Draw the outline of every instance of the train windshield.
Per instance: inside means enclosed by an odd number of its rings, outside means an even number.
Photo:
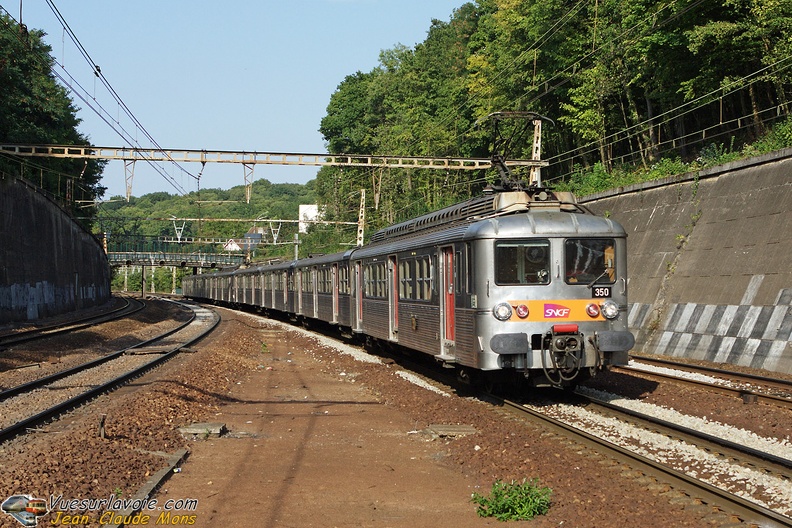
[[[615,279],[615,244],[614,239],[567,239],[565,243],[565,272],[566,282],[572,284],[584,284],[588,285],[599,284],[612,284]]]
[[[523,241],[498,241],[495,245],[495,279],[497,284],[502,285],[529,284],[548,284],[550,280],[550,266],[549,262],[550,250],[550,244],[548,240],[527,240]]]

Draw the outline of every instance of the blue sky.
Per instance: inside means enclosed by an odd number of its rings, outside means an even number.
[[[411,47],[425,39],[432,19],[449,20],[454,9],[464,4],[464,0],[238,0],[219,2],[190,0],[52,0],[56,7],[117,94],[162,148],[322,153],[327,151],[318,129],[331,95],[346,76],[377,67],[380,51],[402,44]],[[91,68],[68,37],[45,0],[22,0],[22,22],[32,29],[45,30],[53,55],[106,112],[134,135],[134,126],[92,73]],[[96,146],[126,146],[122,138],[82,101],[75,97],[82,123],[79,129]],[[200,179],[200,188],[227,188],[244,184],[244,171],[241,165],[207,164]],[[304,183],[315,177],[318,167],[286,167],[257,165],[253,179],[265,178],[274,183]],[[159,191],[174,193],[179,191],[146,163],[137,162],[131,194],[136,196]],[[104,198],[125,194],[124,165],[113,161],[106,167],[102,184],[109,188]],[[186,191],[198,189],[195,179],[172,166],[165,167],[169,175]],[[19,20],[19,2],[0,4]],[[184,165],[191,174],[199,174],[201,164]],[[142,134],[135,135],[143,147],[153,146]]]

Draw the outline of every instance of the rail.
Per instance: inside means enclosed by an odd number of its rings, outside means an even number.
[[[15,423],[10,426],[0,430],[0,442],[4,442],[21,434],[29,429],[44,423],[101,395],[123,385],[165,362],[171,359],[183,349],[200,340],[213,330],[220,323],[220,317],[216,312],[190,304],[190,308],[193,312],[190,320],[158,336],[80,366],[7,390],[0,394],[0,401],[45,385],[91,367],[109,362],[133,351],[185,331],[197,325],[199,333],[187,336],[184,340],[177,338],[168,344],[166,349],[157,358],[104,383],[99,384],[86,391]]]
[[[622,460],[634,469],[648,475],[656,475],[664,480],[675,489],[684,490],[689,497],[698,499],[705,503],[725,507],[724,511],[738,516],[743,522],[752,523],[767,527],[792,527],[792,519],[753,502],[728,492],[694,477],[687,475],[668,466],[609,442],[575,427],[528,408],[518,403],[499,398],[500,403],[513,412],[527,416],[542,423],[546,427],[563,435],[574,437],[577,441],[602,453],[607,453],[617,460]]]

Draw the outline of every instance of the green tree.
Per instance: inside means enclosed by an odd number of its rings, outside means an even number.
[[[0,118],[0,141],[13,144],[62,144],[89,145],[87,139],[76,130],[80,120],[76,117],[77,111],[64,87],[57,82],[52,72],[53,60],[50,54],[51,48],[43,42],[44,32],[19,26],[9,15],[0,13]],[[105,162],[96,160],[33,158],[14,159],[4,155],[0,160],[0,172],[22,176],[61,198],[82,216],[92,211],[79,206],[78,201],[91,201],[103,195],[105,189],[99,182]]]
[[[380,53],[380,65],[368,74],[358,73],[345,79],[332,96],[320,129],[332,153],[341,152],[440,157],[487,155],[485,135],[478,132],[470,134],[475,120],[467,103],[467,43],[478,23],[479,11],[470,2],[454,12],[450,22],[432,21],[426,40],[412,49],[400,45]],[[479,175],[431,170],[384,168],[365,169],[331,168],[321,169],[317,179],[316,193],[327,206],[328,215],[348,221],[358,218],[360,189],[365,189],[367,198],[367,223],[370,231],[410,216],[420,214],[466,197],[480,189],[484,181]]]

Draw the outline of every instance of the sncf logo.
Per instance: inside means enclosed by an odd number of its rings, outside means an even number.
[[[547,319],[564,318],[568,318],[570,313],[570,309],[562,305],[554,304],[550,304],[546,303],[544,306],[544,317]]]

